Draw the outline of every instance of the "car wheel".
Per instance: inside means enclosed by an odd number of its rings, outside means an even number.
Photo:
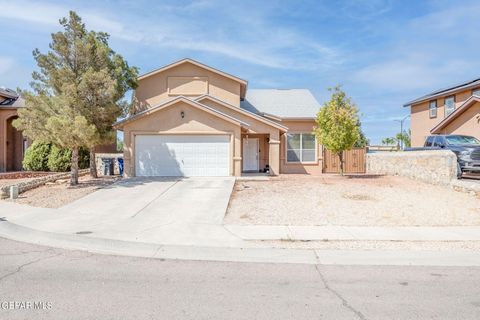
[[[457,177],[459,180],[462,176],[462,171],[459,163],[457,161]]]

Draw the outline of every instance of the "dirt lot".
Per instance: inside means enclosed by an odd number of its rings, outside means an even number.
[[[455,191],[446,187],[435,186],[400,177],[372,176],[341,177],[332,175],[316,177],[300,175],[285,175],[266,181],[240,181],[236,183],[225,219],[226,224],[314,225],[399,226],[441,226],[480,225],[480,199],[472,195]]]
[[[20,195],[16,202],[21,204],[25,204],[38,207],[51,208],[58,208],[91,193],[100,188],[111,184],[121,178],[117,177],[102,177],[97,179],[93,179],[89,176],[84,176],[79,178],[79,185],[73,187],[69,185],[69,181],[67,179],[48,184],[25,192]]]

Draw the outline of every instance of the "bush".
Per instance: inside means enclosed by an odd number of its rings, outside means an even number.
[[[51,151],[51,144],[47,143],[35,142],[27,148],[22,164],[24,170],[31,171],[48,171],[49,169],[48,165],[49,155]]]
[[[65,172],[70,171],[71,167],[71,157],[72,153],[71,150],[66,149],[62,149],[55,146],[52,146],[50,154],[48,161],[48,167],[50,171],[61,172]],[[83,148],[80,148],[79,153],[79,169],[84,169],[89,167],[89,151]]]

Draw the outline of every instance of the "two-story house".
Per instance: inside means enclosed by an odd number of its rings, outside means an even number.
[[[268,172],[273,175],[281,173],[297,173],[320,174],[322,170],[322,152],[312,132],[315,124],[314,120],[320,106],[311,93],[305,89],[248,89],[246,80],[190,59],[184,59],[140,76],[134,98],[135,111],[128,117],[116,123],[114,127],[124,132],[124,156],[125,176],[239,176],[244,172]]]
[[[425,139],[428,135],[439,134],[460,134],[473,136],[480,139],[480,79],[475,79],[449,88],[436,91],[406,103],[403,107],[410,107],[411,117],[411,137],[412,147],[418,147],[423,146]]]

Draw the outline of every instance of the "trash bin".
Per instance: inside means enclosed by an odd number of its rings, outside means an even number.
[[[102,158],[103,175],[108,176],[110,176],[114,174],[114,159],[110,158]]]
[[[120,176],[123,176],[124,164],[124,159],[122,158],[117,158],[118,163],[119,171]]]

